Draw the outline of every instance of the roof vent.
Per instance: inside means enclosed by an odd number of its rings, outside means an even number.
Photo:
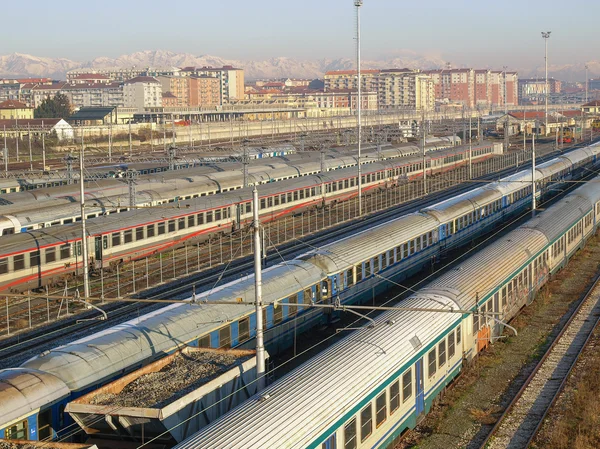
[[[418,350],[422,347],[422,343],[418,337],[416,335],[409,340],[412,345],[414,350]]]

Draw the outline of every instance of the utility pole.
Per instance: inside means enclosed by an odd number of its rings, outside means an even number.
[[[84,135],[82,131],[81,142],[81,149],[79,165],[80,173],[79,181],[80,185],[80,200],[82,235],[82,252],[83,270],[84,292],[84,297],[89,299],[90,293],[88,268],[88,259],[87,236],[86,226],[85,203],[84,180]]]
[[[3,154],[4,160],[5,171],[7,174],[8,170],[8,151],[7,142],[6,125],[3,126],[4,142]]]
[[[131,124],[131,120],[129,120],[128,123],[129,142],[129,157],[133,156],[132,155],[132,141]]]
[[[243,171],[243,187],[248,187],[248,170],[249,166],[248,149],[248,139],[244,139],[242,143],[243,145],[243,153],[242,157]]]
[[[426,147],[425,143],[426,139],[425,120],[423,114],[422,127],[422,149],[423,177],[423,194],[427,196],[427,180],[426,159]]]
[[[45,171],[46,165],[46,160],[45,141],[45,132],[44,123],[42,120],[42,171]]]
[[[470,113],[469,115],[469,179],[472,179],[472,133],[471,129],[472,123],[472,117]]]
[[[257,360],[256,364],[258,385],[256,389],[261,390],[265,387],[265,348],[264,350],[262,295],[262,276],[261,243],[259,213],[259,201],[257,188],[254,185],[253,194],[253,210],[254,244],[255,291],[255,304],[256,326],[256,356]]]
[[[109,124],[109,128],[108,145],[108,154],[109,162],[112,162],[112,117],[111,120]]]
[[[137,204],[136,193],[136,181],[138,173],[137,170],[129,169],[125,172],[128,185],[129,195],[129,204],[130,208],[134,208]]]
[[[541,33],[545,43],[545,133],[543,134],[548,135],[548,98],[549,94],[548,77],[548,40],[550,37],[551,31]]]
[[[535,217],[536,203],[536,179],[535,175],[536,171],[535,150],[535,135],[536,134],[532,133],[532,217]],[[537,124],[536,127],[537,129]]]
[[[362,103],[361,88],[361,71],[360,40],[360,8],[363,4],[363,0],[355,0],[354,4],[356,8],[356,45],[357,67],[357,116],[358,126],[357,130],[358,138],[358,183],[357,181],[358,189],[358,215],[362,216],[362,182],[361,153],[361,141],[362,137],[361,133],[362,129],[361,116]]]
[[[33,161],[32,152],[31,133],[31,128],[29,123],[28,126],[28,143],[29,151],[30,167],[30,171],[33,171]]]
[[[507,66],[503,66],[504,72],[504,111],[505,115],[508,114],[507,103],[508,105],[507,98]]]

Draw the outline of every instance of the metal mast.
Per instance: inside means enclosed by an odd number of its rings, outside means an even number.
[[[82,131],[81,146],[81,150],[79,163],[80,175],[79,179],[80,187],[80,202],[81,214],[82,236],[82,250],[83,270],[84,292],[84,297],[89,299],[90,295],[88,267],[88,255],[87,238],[86,225],[84,181],[84,137]]]
[[[358,138],[358,216],[362,215],[362,183],[361,176],[362,178],[361,159],[361,142],[362,134],[361,111],[362,107],[361,103],[362,101],[361,92],[361,70],[360,59],[361,61],[360,52],[360,8],[363,4],[363,0],[355,0],[354,4],[356,8],[356,45],[357,67],[357,110],[358,132],[357,130]]]
[[[545,43],[545,133],[543,134],[548,135],[548,97],[549,93],[548,84],[548,55],[547,57],[548,49],[548,40],[552,31],[548,31],[541,33]]]
[[[588,101],[588,66],[586,63],[585,68],[585,78],[586,82],[585,87],[585,103],[589,102]]]
[[[535,133],[532,133],[532,217],[535,217],[536,201],[536,186],[535,173],[536,169],[535,162]]]
[[[256,355],[257,378],[258,382],[257,387],[261,391],[265,386],[265,355],[263,331],[262,287],[261,244],[259,212],[259,201],[257,188],[254,185],[253,192],[253,216],[254,238],[254,257],[255,279],[255,304],[256,326]]]

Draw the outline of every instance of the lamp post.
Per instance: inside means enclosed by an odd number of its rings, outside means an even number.
[[[504,72],[504,108],[505,116],[507,113],[507,66],[503,66]]]
[[[586,105],[588,101],[588,83],[589,85],[588,78],[588,66],[586,63],[585,68],[585,101]]]
[[[547,57],[548,49],[548,39],[550,38],[551,30],[546,32],[541,32],[543,38],[545,43],[545,133],[543,134],[547,135],[548,125],[548,97],[549,93],[548,84],[548,55]]]
[[[361,178],[362,174],[361,161],[361,140],[362,138],[361,133],[362,129],[361,116],[361,111],[362,107],[361,102],[361,79],[360,36],[360,8],[363,4],[363,0],[355,0],[354,5],[356,8],[356,44],[357,66],[357,119],[358,125],[357,129],[358,151],[358,174],[357,178],[358,198],[358,216],[362,215],[362,182]]]

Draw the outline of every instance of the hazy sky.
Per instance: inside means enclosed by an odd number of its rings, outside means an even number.
[[[119,0],[81,1],[65,0],[58,2],[31,0],[24,3],[5,0],[0,11],[4,19],[0,31],[0,54],[19,52],[40,56],[63,57],[83,61],[99,56],[115,56],[141,50],[163,49],[196,54],[208,54],[235,59],[260,59],[277,56],[286,56],[303,59],[353,57],[354,0],[205,0],[193,1]],[[426,1],[380,0],[365,0],[361,15],[363,59],[382,59],[407,50],[422,54],[436,55],[457,65],[534,67],[543,65],[543,41],[539,31],[551,29],[550,60],[554,63],[579,63],[598,58],[600,46],[596,37],[600,3],[596,0],[574,0],[566,2],[555,0],[430,0]]]

